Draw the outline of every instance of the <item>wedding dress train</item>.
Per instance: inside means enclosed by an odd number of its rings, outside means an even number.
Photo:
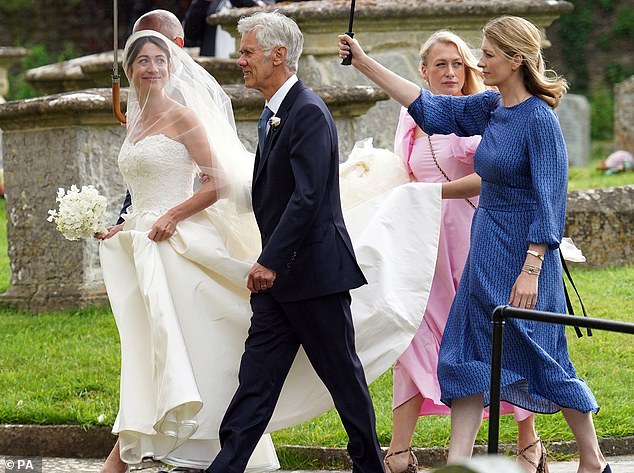
[[[135,143],[125,140],[118,162],[132,196],[133,207],[125,217],[125,229],[99,245],[103,276],[121,340],[120,409],[112,431],[119,435],[121,458],[131,465],[149,457],[180,466],[206,469],[219,449],[218,434],[220,421],[237,386],[237,374],[251,315],[245,277],[259,253],[259,236],[252,213],[232,214],[230,223],[225,200],[178,223],[176,231],[167,241],[153,242],[146,235],[158,216],[191,196],[196,168],[184,145],[163,135],[150,135]],[[390,174],[383,171],[400,164],[400,159],[370,154],[342,166],[342,196],[349,207],[344,213],[359,263],[369,283],[352,292],[357,349],[369,383],[385,372],[409,344],[420,323],[431,284],[436,255],[440,216],[440,185],[409,183],[405,170]],[[288,427],[321,414],[333,406],[330,396],[300,349],[267,431]],[[252,457],[247,471],[269,471],[279,467],[271,439],[265,434]]]

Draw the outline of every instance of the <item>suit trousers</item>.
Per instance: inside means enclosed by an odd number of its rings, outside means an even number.
[[[252,319],[239,372],[239,386],[226,412],[220,427],[221,450],[207,471],[214,473],[243,473],[250,457],[271,418],[285,380],[300,346],[304,348],[310,362],[330,393],[349,438],[348,449],[355,473],[383,473],[382,456],[376,433],[374,411],[362,365],[356,353],[354,331],[350,307],[350,293],[346,292],[293,302],[279,302],[268,292],[251,295]]]

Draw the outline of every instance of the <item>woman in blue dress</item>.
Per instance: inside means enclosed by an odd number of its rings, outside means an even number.
[[[480,62],[486,85],[498,88],[469,96],[435,96],[393,73],[365,54],[356,41],[346,35],[339,36],[339,51],[342,58],[352,53],[352,65],[404,106],[422,129],[429,134],[483,135],[474,158],[476,174],[443,185],[443,198],[463,198],[475,195],[481,178],[480,202],[472,223],[471,248],[442,339],[438,369],[442,401],[452,407],[451,434],[448,463],[470,458],[484,407],[489,404],[491,334],[490,317],[495,307],[504,304],[522,308],[566,313],[558,246],[563,235],[567,187],[567,156],[562,134],[554,111],[568,87],[564,79],[544,73],[540,31],[527,20],[517,17],[500,17],[485,25]],[[501,398],[525,409],[541,413],[553,413],[561,410],[576,439],[580,457],[578,473],[611,473],[599,448],[591,414],[598,411],[598,404],[585,382],[578,378],[569,357],[563,326],[512,319],[507,322]],[[534,465],[537,472],[548,471],[543,454],[542,461]]]

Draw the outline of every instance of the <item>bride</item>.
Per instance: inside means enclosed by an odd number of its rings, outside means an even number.
[[[260,238],[253,215],[249,210],[253,157],[237,138],[230,100],[214,79],[181,50],[155,31],[141,31],[131,36],[126,44],[123,62],[130,84],[127,133],[117,161],[133,199],[121,231],[101,235],[100,256],[104,280],[121,341],[120,409],[112,431],[120,437],[102,472],[121,472],[149,457],[178,467],[176,471],[198,471],[207,468],[219,450],[218,428],[237,385],[237,374],[250,320],[249,294],[245,277],[260,252]],[[358,352],[370,382],[384,372],[407,347],[421,321],[431,283],[436,255],[440,215],[440,186],[407,184],[407,173],[397,171],[401,160],[361,152],[342,167],[342,200],[349,203],[345,215],[359,263],[370,283],[352,292]],[[319,415],[332,407],[331,397],[300,350],[289,375],[267,432],[293,425]],[[280,468],[269,434],[264,435],[249,462],[247,472],[265,472]],[[197,191],[193,192],[197,175],[205,175]]]

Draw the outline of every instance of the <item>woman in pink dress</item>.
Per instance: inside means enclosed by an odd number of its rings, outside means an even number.
[[[440,388],[436,373],[441,339],[453,299],[460,280],[469,249],[471,222],[477,202],[477,198],[444,200],[438,254],[432,286],[423,321],[410,346],[394,366],[393,404],[393,434],[385,464],[387,473],[416,472],[416,459],[409,448],[419,415],[450,414],[449,408],[440,401]],[[480,136],[462,138],[455,135],[425,135],[403,107],[395,137],[395,153],[401,157],[413,178],[423,182],[447,182],[466,177],[479,189],[479,177],[474,174],[473,156],[480,141]],[[422,76],[434,94],[455,95],[470,95],[484,90],[484,84],[475,59],[465,42],[459,36],[447,31],[438,31],[425,42],[420,51]],[[531,472],[536,470],[544,450],[534,429],[534,417],[531,412],[503,403],[502,413],[514,413],[518,426],[518,460]]]

